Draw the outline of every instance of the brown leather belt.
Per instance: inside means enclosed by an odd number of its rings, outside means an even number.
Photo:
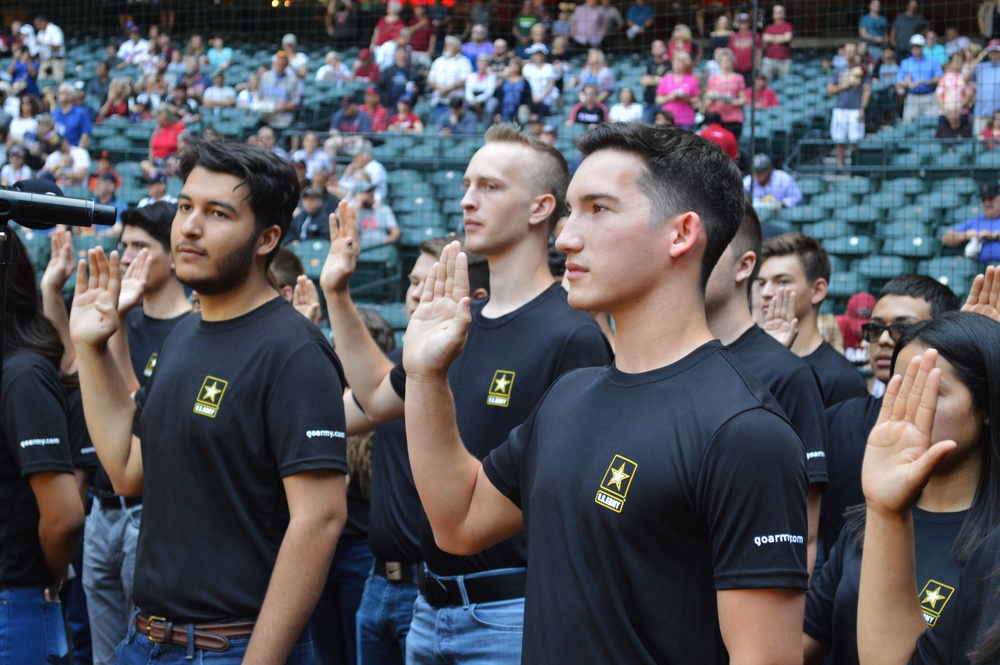
[[[251,636],[255,623],[252,619],[225,623],[200,624],[193,626],[194,648],[218,652],[227,651],[230,647],[230,638],[247,638]],[[188,646],[188,624],[178,625],[161,617],[138,614],[135,620],[135,628],[145,635],[151,642],[168,645]]]

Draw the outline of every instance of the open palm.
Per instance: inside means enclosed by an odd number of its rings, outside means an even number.
[[[113,252],[107,258],[101,248],[88,250],[90,273],[88,279],[87,262],[80,260],[77,266],[75,293],[70,318],[70,334],[74,345],[99,346],[105,344],[118,328],[117,306],[121,285],[121,274],[117,252]]]
[[[962,311],[976,313],[1000,322],[1000,269],[994,266],[988,266],[983,274],[976,276],[966,302],[962,307]]]
[[[330,241],[331,245],[320,276],[320,285],[325,293],[342,293],[347,291],[350,280],[355,270],[360,252],[360,245],[356,211],[345,199],[339,203],[336,213],[329,216]]]

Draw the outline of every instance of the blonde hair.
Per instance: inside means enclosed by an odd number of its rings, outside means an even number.
[[[671,40],[676,37],[680,37],[685,41],[689,42],[693,40],[693,35],[691,30],[686,24],[677,24],[673,30]]]

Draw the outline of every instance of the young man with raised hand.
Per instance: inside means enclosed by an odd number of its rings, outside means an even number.
[[[709,273],[739,227],[744,208],[738,169],[729,157],[704,139],[677,129],[607,123],[593,129],[578,140],[584,159],[567,192],[571,212],[556,244],[567,256],[570,304],[576,309],[607,312],[616,320],[616,360],[611,366],[570,371],[553,384],[528,420],[482,462],[465,450],[448,381],[450,365],[464,356],[471,317],[464,256],[451,246],[430,277],[408,329],[404,357],[408,378],[406,417],[408,443],[415,481],[438,543],[448,551],[471,554],[525,530],[529,557],[523,662],[683,662],[801,663],[800,627],[806,581],[806,470],[803,444],[770,394],[712,335],[705,317],[704,295]]]
[[[306,622],[320,593],[345,516],[346,453],[343,410],[327,397],[341,394],[343,383],[338,359],[317,329],[289,305],[268,283],[267,270],[289,225],[299,192],[293,166],[265,151],[224,140],[193,143],[182,155],[181,172],[185,180],[170,235],[176,278],[199,293],[202,310],[179,323],[160,349],[155,374],[132,401],[107,345],[118,324],[116,308],[121,282],[118,255],[91,249],[89,282],[85,263],[80,261],[70,328],[76,350],[88,429],[116,492],[123,495],[143,494],[145,507],[139,534],[133,595],[138,610],[117,655],[118,663],[211,661],[255,663],[312,663],[313,655]]]

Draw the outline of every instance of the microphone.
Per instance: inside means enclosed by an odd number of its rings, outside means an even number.
[[[44,179],[33,178],[17,182],[12,188],[0,188],[0,223],[10,220],[32,229],[46,231],[59,224],[86,227],[96,224],[112,227],[116,222],[118,211],[112,206],[79,199],[65,198],[61,190],[56,184]]]

